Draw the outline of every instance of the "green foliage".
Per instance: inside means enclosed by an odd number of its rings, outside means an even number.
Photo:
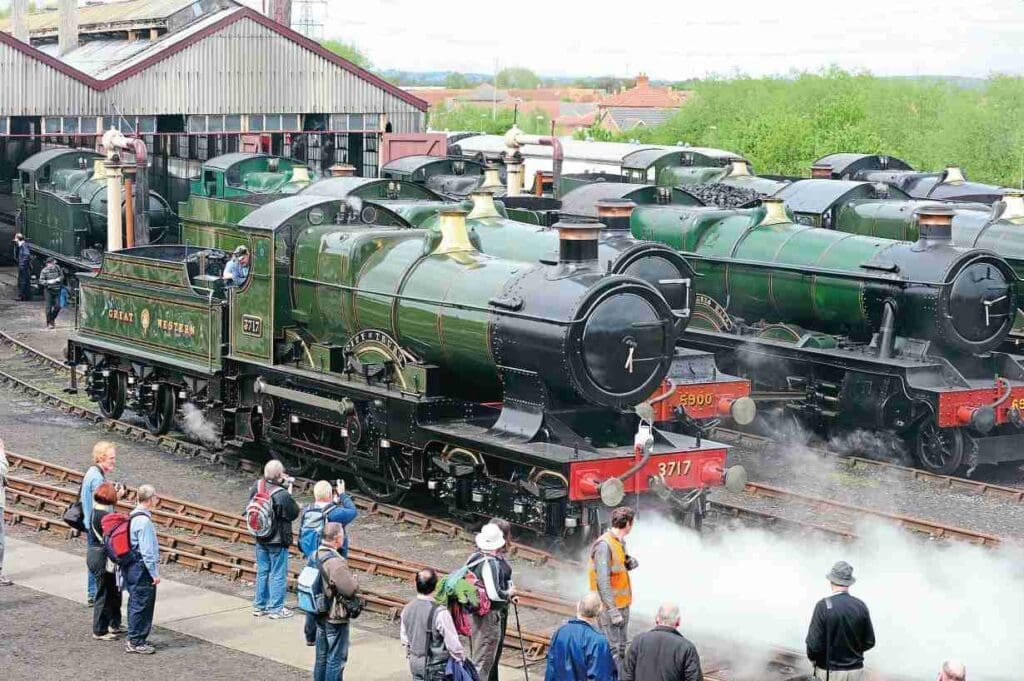
[[[498,108],[495,112],[489,107],[458,105],[450,108],[439,107],[429,112],[428,127],[433,130],[475,131],[487,134],[503,134],[513,125],[514,111],[508,108]],[[541,109],[534,109],[526,112],[520,111],[517,125],[525,132],[531,134],[550,134],[550,119]]]
[[[321,42],[321,46],[362,68],[367,69],[372,68],[372,63],[368,56],[355,44],[343,41],[339,39],[328,39]]]
[[[444,87],[451,89],[467,89],[472,87],[470,80],[464,74],[456,72],[452,72],[447,74],[444,80]]]
[[[971,180],[1020,187],[1024,170],[1024,78],[997,76],[969,89],[942,79],[892,79],[832,69],[816,74],[797,74],[788,78],[754,78],[714,79],[685,83],[696,94],[673,119],[658,127],[630,131],[618,139],[638,138],[645,142],[668,144],[681,142],[736,151],[749,159],[760,173],[806,176],[814,159],[832,152],[849,151],[889,154],[903,159],[918,169],[937,170],[952,162],[960,165]]]
[[[540,85],[541,81],[538,75],[528,69],[521,67],[511,67],[500,70],[496,75],[495,81],[497,88],[535,89]]]

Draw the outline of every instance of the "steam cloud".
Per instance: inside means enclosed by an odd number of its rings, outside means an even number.
[[[963,544],[931,545],[895,528],[875,525],[858,528],[861,539],[852,544],[815,543],[755,529],[722,530],[700,536],[653,515],[641,515],[627,542],[630,553],[641,562],[634,576],[634,609],[639,616],[652,619],[660,602],[669,599],[681,604],[684,632],[698,641],[711,637],[763,646],[781,645],[803,652],[806,630],[815,602],[830,593],[825,574],[836,560],[846,560],[854,566],[858,580],[851,592],[866,601],[872,615],[878,645],[866,655],[867,666],[885,674],[932,679],[944,659],[957,658],[965,662],[973,679],[1010,679],[1019,672],[1024,640],[1024,552],[1017,549],[990,550]]]
[[[207,420],[200,409],[190,402],[186,402],[182,407],[180,421],[181,429],[191,436],[206,444],[217,444],[220,440],[220,434],[216,425]]]

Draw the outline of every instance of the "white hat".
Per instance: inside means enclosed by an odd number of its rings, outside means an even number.
[[[491,551],[499,549],[506,544],[502,530],[496,525],[487,523],[476,536],[475,540],[478,547],[482,550],[487,551]]]

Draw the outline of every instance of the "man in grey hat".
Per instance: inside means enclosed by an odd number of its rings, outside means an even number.
[[[233,250],[233,257],[226,263],[222,277],[226,286],[235,286],[240,287],[244,285],[249,274],[250,268],[250,256],[247,247],[240,245]]]
[[[864,652],[875,646],[874,632],[868,609],[864,602],[849,594],[849,588],[855,581],[852,566],[843,561],[838,561],[826,576],[831,585],[832,595],[818,601],[814,609],[806,640],[808,658],[813,663],[813,675],[822,681],[863,681]]]

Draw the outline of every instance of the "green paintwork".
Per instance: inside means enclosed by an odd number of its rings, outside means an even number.
[[[831,330],[864,334],[871,330],[864,303],[870,280],[887,280],[885,275],[866,275],[860,267],[897,243],[877,238],[855,236],[787,222],[767,225],[761,224],[766,209],[730,210],[686,208],[637,207],[632,216],[632,232],[636,238],[663,242],[679,250],[693,254],[692,261],[701,277],[697,280],[698,292],[726,305],[729,313],[750,319],[781,320],[826,331]],[[828,270],[837,274],[807,274],[804,267]],[[730,259],[729,263],[718,261],[714,258]]]
[[[260,207],[259,204],[238,200],[191,196],[188,201],[179,204],[179,217],[181,224],[183,243],[200,248],[217,248],[229,252],[239,245],[248,245],[248,238],[237,229],[238,223],[248,215]]]
[[[43,152],[32,157],[19,167],[19,179],[12,181],[12,191],[15,207],[23,216],[23,231],[31,245],[47,252],[71,258],[80,258],[83,250],[90,248],[104,249],[107,242],[107,184],[105,178],[95,176],[95,162],[103,157],[93,151],[72,149]],[[173,218],[167,205],[158,195],[150,191],[147,206],[147,216],[152,234],[164,241],[175,239]],[[161,238],[162,229],[170,229],[171,233]],[[38,156],[43,162],[34,162]]]
[[[169,251],[178,249],[158,246],[137,248],[105,255],[102,267],[97,274],[80,274],[80,298],[78,308],[78,337],[84,340],[92,339],[116,345],[187,364],[189,368],[210,373],[219,371],[221,363],[222,300],[211,298],[208,289],[191,285],[186,264],[177,258],[167,256]]]
[[[300,160],[246,153],[232,153],[212,158],[203,164],[200,175],[191,182],[191,196],[221,197],[242,196],[267,193],[293,194],[308,186],[316,177]],[[270,169],[276,163],[277,170]]]
[[[274,247],[275,240],[272,234],[258,234],[246,232],[248,236],[248,246],[252,257],[249,276],[243,286],[229,290],[228,297],[230,312],[230,345],[232,355],[247,361],[273,365],[274,338],[283,336],[283,329],[290,325],[290,314],[279,305],[280,301],[275,290],[287,276],[287,271],[279,273],[274,269],[275,257]],[[247,329],[244,320],[259,319],[258,333]],[[283,295],[287,295],[286,287]]]

